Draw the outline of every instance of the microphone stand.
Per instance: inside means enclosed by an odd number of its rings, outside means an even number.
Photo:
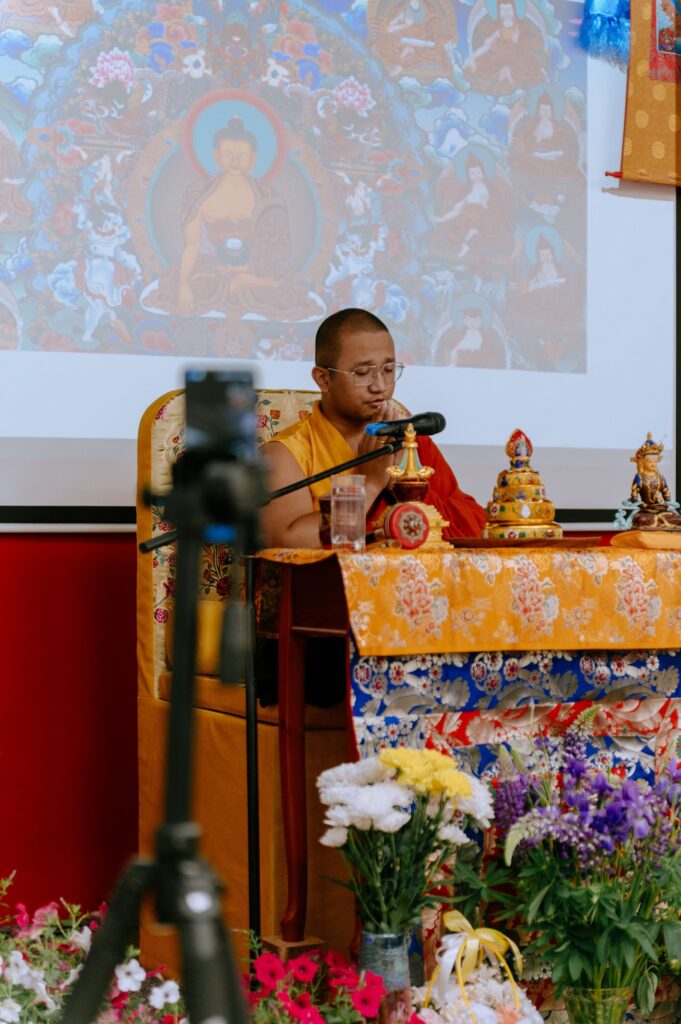
[[[390,454],[395,454],[403,448],[403,440],[400,438],[386,443],[382,447],[363,454],[331,468],[322,471],[274,491],[269,494],[265,502],[267,504],[278,498],[313,484],[334,475],[341,473],[375,459]]]
[[[246,699],[247,841],[248,845],[249,929],[253,935],[260,935],[260,870],[259,793],[257,729],[257,682],[255,678],[254,651],[255,618],[254,614],[255,578],[253,555],[244,543],[246,574],[244,611],[231,601],[223,624],[223,640],[221,653],[222,679],[224,683],[226,666],[236,664],[231,650],[245,639],[246,656],[244,667]],[[265,506],[276,499],[334,475],[381,457],[399,452],[404,445],[401,437],[364,454],[290,484],[261,497],[261,505]],[[144,554],[174,542],[180,534],[180,529],[141,542],[138,549]],[[163,504],[167,499],[144,490],[143,497],[148,503]],[[211,542],[230,539],[214,535],[210,526],[204,530],[203,540]],[[65,1017],[61,1024],[81,1024],[74,1018],[73,1023]],[[194,645],[197,638],[193,635],[186,640]],[[175,635],[178,635],[179,614],[178,610]]]

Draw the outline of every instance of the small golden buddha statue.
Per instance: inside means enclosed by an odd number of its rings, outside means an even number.
[[[530,466],[533,447],[527,435],[517,428],[509,437],[505,449],[510,461],[510,468],[499,473],[493,496],[486,509],[488,518],[482,533],[483,537],[503,539],[535,539],[562,537],[562,528],[554,521],[555,509],[553,503],[546,499],[541,475]]]
[[[637,530],[652,530],[675,531],[681,530],[681,516],[676,503],[672,501],[670,490],[666,480],[659,467],[664,445],[653,440],[652,434],[648,433],[645,441],[630,460],[636,464],[636,471],[631,488],[631,502],[638,504],[638,509],[632,517],[630,527]]]

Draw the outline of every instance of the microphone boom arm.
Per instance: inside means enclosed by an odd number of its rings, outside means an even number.
[[[399,452],[403,447],[403,438],[385,443],[381,447],[313,475],[294,482],[270,493],[263,502],[263,506],[274,500],[336,474],[348,470],[379,457]],[[139,550],[144,553],[148,553],[160,547],[174,542],[177,538],[177,531],[170,531],[144,541],[139,544]],[[151,500],[162,505],[163,499],[158,496],[147,495]]]

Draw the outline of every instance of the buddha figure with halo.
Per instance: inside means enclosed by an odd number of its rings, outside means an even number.
[[[553,503],[546,499],[541,475],[529,465],[533,450],[529,437],[517,428],[508,439],[505,449],[510,461],[510,467],[499,474],[492,499],[487,506],[487,520],[482,533],[483,537],[501,539],[549,539],[562,537],[562,528],[554,521],[555,509]]]
[[[681,530],[681,515],[677,510],[678,506],[672,500],[668,484],[659,467],[664,445],[653,440],[652,434],[648,433],[646,439],[631,459],[636,465],[636,471],[631,488],[631,503],[638,503],[638,509],[631,519],[630,528],[636,530],[652,530],[675,531]]]

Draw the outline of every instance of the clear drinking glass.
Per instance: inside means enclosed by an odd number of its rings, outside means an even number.
[[[362,551],[365,547],[366,518],[365,513],[365,475],[338,474],[331,477],[331,547],[337,550]]]

